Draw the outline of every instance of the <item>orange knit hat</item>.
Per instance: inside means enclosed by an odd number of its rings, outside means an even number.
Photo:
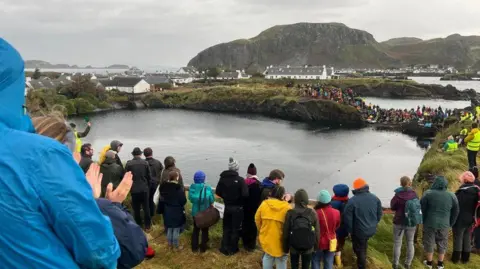
[[[357,178],[353,183],[353,188],[356,190],[364,187],[368,184],[367,183],[363,178]]]

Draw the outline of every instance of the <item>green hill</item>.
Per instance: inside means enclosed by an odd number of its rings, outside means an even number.
[[[199,53],[189,61],[188,65],[202,69],[215,66],[219,66],[229,69],[245,69],[253,72],[262,70],[269,65],[330,65],[339,68],[345,67],[364,68],[380,68],[402,66],[417,64],[428,64],[451,65],[461,69],[480,65],[480,36],[463,36],[456,34],[443,38],[427,40],[411,37],[394,38],[380,43],[376,41],[372,34],[362,30],[352,29],[341,23],[298,23],[296,24],[274,26],[262,32],[257,36],[249,39],[241,39],[216,45],[208,48]]]

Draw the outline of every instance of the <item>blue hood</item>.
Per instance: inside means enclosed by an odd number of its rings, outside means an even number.
[[[33,125],[29,117],[24,113],[25,97],[25,85],[24,62],[18,51],[9,44],[4,39],[0,38],[0,124],[12,129],[24,131],[34,132]]]
[[[274,188],[275,186],[275,185],[268,177],[264,179],[263,180],[261,184],[262,187],[270,188]]]

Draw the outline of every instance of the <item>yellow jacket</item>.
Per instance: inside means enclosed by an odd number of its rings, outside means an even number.
[[[477,128],[475,128],[471,130],[471,131],[465,139],[465,143],[467,143],[467,149],[473,151],[479,151],[480,149],[480,130]]]
[[[106,152],[110,150],[112,146],[108,145],[104,147],[100,153],[99,158],[99,163],[100,165],[105,161],[106,157]]]
[[[260,244],[264,252],[274,257],[280,257],[285,255],[282,244],[283,226],[287,212],[292,207],[285,201],[271,198],[262,202],[255,215],[255,220],[259,233],[259,238]]]

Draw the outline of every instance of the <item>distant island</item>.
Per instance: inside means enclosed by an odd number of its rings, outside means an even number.
[[[269,65],[278,66],[282,65],[299,66],[311,65],[316,66],[326,65],[338,68],[391,68],[425,64],[451,66],[458,69],[480,69],[480,36],[462,36],[458,34],[454,34],[447,37],[424,40],[413,37],[401,37],[379,42],[369,33],[365,31],[351,28],[341,23],[299,23],[287,25],[278,25],[265,30],[255,37],[248,39],[241,39],[215,45],[200,52],[189,61],[188,65],[201,69],[217,66],[233,70],[246,70],[251,72],[262,71]]]
[[[25,68],[30,69],[38,68],[41,69],[130,69],[129,65],[120,64],[116,64],[110,65],[106,67],[93,67],[90,65],[84,66],[86,67],[81,67],[77,65],[61,64],[53,64],[46,61],[38,60],[26,60],[25,63]]]

